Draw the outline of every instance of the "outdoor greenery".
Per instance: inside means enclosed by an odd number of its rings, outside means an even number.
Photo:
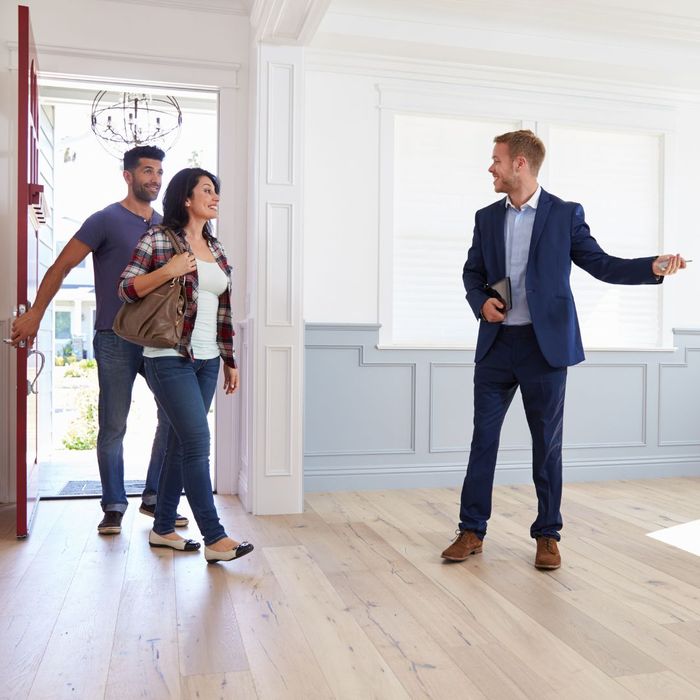
[[[78,415],[71,423],[62,440],[64,447],[70,450],[90,450],[96,447],[98,425],[97,420],[97,392],[95,384],[95,376],[97,364],[94,359],[85,359],[78,362],[73,354],[69,353],[67,358],[60,357],[56,359],[56,366],[65,366],[63,378],[88,380],[88,386],[80,388],[78,407]]]
[[[71,450],[90,450],[96,448],[98,426],[97,421],[97,397],[94,392],[87,392],[81,396],[79,411],[79,417],[72,422],[67,432],[62,441],[65,448]]]

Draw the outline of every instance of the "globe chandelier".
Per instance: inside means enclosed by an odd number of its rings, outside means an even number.
[[[173,96],[130,92],[118,94],[99,91],[93,100],[91,112],[91,120],[92,130],[102,147],[112,156],[121,159],[125,151],[138,146],[147,145],[156,146],[167,152],[179,138],[182,122],[182,114],[177,100]]]

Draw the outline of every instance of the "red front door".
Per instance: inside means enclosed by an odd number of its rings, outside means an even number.
[[[38,228],[43,221],[42,186],[38,184],[39,176],[38,138],[39,114],[37,75],[38,67],[28,7],[19,5],[18,70],[18,115],[17,260],[17,315],[24,313],[35,296],[38,282]],[[17,420],[16,441],[17,537],[25,537],[28,533],[38,498],[37,423],[38,413],[37,374],[40,370],[38,358],[43,362],[42,349],[36,346],[33,350],[21,346],[17,351],[17,374],[16,409]]]

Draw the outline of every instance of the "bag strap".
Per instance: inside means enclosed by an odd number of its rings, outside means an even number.
[[[176,255],[187,251],[183,248],[179,240],[177,235],[169,228],[158,224],[158,228],[161,232],[165,233],[170,240],[175,250]],[[175,280],[180,280],[180,284],[183,285],[185,284],[185,276],[183,275],[172,279],[171,286],[175,283]]]
[[[169,228],[164,226],[160,226],[160,230],[168,236],[177,254],[181,253],[186,252],[183,248],[178,238],[174,232]]]

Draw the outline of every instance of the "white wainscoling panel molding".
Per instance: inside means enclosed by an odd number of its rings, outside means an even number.
[[[286,64],[270,62],[268,67],[268,140],[267,181],[268,185],[294,185],[294,101],[295,68],[293,64]]]
[[[249,483],[249,468],[250,463],[249,452],[250,441],[249,434],[252,406],[250,398],[250,390],[253,383],[253,377],[250,371],[251,366],[251,346],[250,339],[252,322],[245,320],[239,324],[240,345],[241,349],[239,361],[240,385],[240,404],[241,408],[240,415],[241,419],[239,435],[240,437],[237,492],[242,503],[247,510],[251,510]]]
[[[444,363],[430,362],[429,434],[429,453],[463,453],[469,449],[473,425],[473,379],[474,363]],[[504,451],[530,450],[531,444],[527,423],[518,390],[504,419],[499,450]]]
[[[473,405],[473,350],[440,348],[378,348],[379,324],[313,324],[306,326],[305,443],[305,488],[315,491],[457,486],[462,482],[468,457]],[[566,481],[626,479],[700,475],[700,330],[674,330],[675,350],[591,351],[586,363],[570,369],[565,411],[564,474]],[[496,473],[496,483],[531,483],[531,447],[520,395],[516,395],[504,423]],[[389,429],[405,437],[406,414],[397,414],[406,406],[405,377],[397,370],[410,364],[415,368],[414,416],[416,440],[414,452],[385,449],[406,444],[386,441]],[[369,381],[358,381],[358,369],[365,373],[369,367],[373,373]],[[659,412],[659,444],[656,436],[657,408]]]
[[[292,390],[293,346],[268,346],[266,348],[266,410],[265,433],[265,476],[290,476],[292,472],[292,435],[293,415]]]
[[[658,414],[659,418],[658,441],[659,446],[700,446],[700,348],[687,348],[685,354],[685,362],[681,364],[659,364],[659,379]]]
[[[267,291],[267,302],[266,309],[268,326],[292,326],[292,305],[293,291],[292,287],[293,273],[293,205],[289,203],[268,203],[267,207],[266,244],[267,273],[266,277]]]
[[[564,448],[642,447],[647,444],[647,365],[643,363],[620,363],[612,364],[588,362],[568,369],[567,391],[564,421]]]
[[[314,395],[324,394],[330,401],[306,412],[305,429],[307,437],[305,456],[326,457],[346,455],[377,455],[414,454],[416,449],[416,363],[387,363],[365,362],[364,348],[360,346],[307,345],[307,387],[311,387]],[[361,443],[360,447],[350,446],[353,441]]]

